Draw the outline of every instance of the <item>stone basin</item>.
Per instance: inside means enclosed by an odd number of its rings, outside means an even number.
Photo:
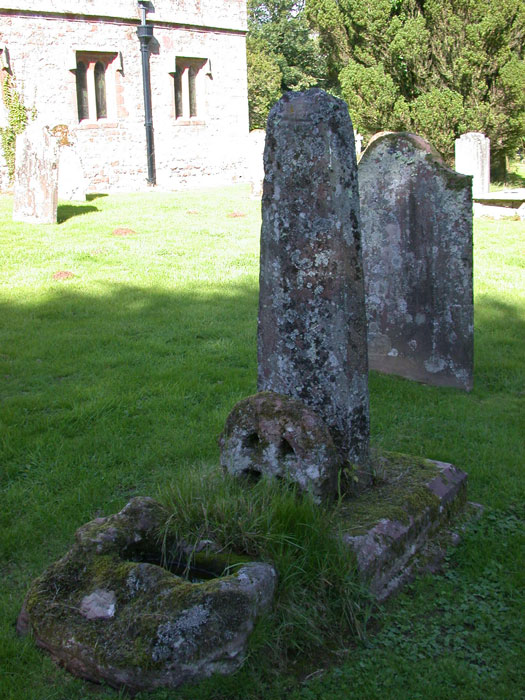
[[[277,579],[276,571],[271,565],[216,552],[208,543],[202,543],[191,567],[184,543],[165,541],[162,547],[160,537],[166,514],[161,505],[149,498],[134,498],[119,513],[87,523],[77,531],[75,544],[67,554],[48,568],[30,587],[16,627],[21,634],[31,630],[37,644],[49,652],[53,660],[80,677],[136,692],[161,687],[176,687],[187,681],[197,681],[216,673],[232,673],[242,665],[249,636],[257,617],[271,607]]]

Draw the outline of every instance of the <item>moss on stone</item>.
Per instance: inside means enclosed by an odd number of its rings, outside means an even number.
[[[144,528],[149,521],[156,530],[161,521],[148,518],[152,511],[162,512],[146,499],[137,499],[118,514],[82,527],[77,542],[63,558],[50,566],[31,586],[24,605],[36,640],[58,661],[74,672],[87,678],[135,688],[150,687],[149,683],[176,684],[186,677],[185,665],[190,668],[189,675],[202,673],[206,676],[222,667],[230,672],[241,664],[243,646],[257,616],[264,605],[257,597],[268,579],[268,568],[251,576],[247,567],[241,577],[238,569],[253,560],[235,554],[204,551],[187,558],[188,564],[199,566],[216,579],[191,581],[149,560],[162,561],[161,546]],[[146,553],[146,561],[126,559],[134,538],[139,546],[132,554]],[[97,601],[102,594],[109,594],[114,603],[108,608],[97,608]],[[178,552],[177,563],[185,554],[174,543],[167,541]],[[271,596],[270,588],[262,596]]]
[[[439,507],[439,499],[427,488],[427,484],[443,472],[430,460],[399,453],[373,450],[371,456],[371,466],[374,476],[374,485],[355,498],[342,498],[339,505],[339,516],[345,531],[353,535],[364,534],[381,520],[385,519],[397,521],[407,525],[412,517],[427,511],[431,514]]]

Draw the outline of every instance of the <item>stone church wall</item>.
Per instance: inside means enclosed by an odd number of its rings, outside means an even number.
[[[136,3],[126,0],[80,0],[76,3],[64,0],[11,0],[0,9],[0,48],[26,106],[37,110],[37,119],[48,126],[67,125],[70,140],[76,145],[88,183],[88,190],[94,192],[146,189],[147,169],[141,55],[136,31],[139,23],[139,11]],[[244,178],[248,130],[248,114],[245,43],[246,0],[157,0],[153,11],[148,12],[146,21],[154,26],[154,38],[150,45],[151,88],[157,185],[164,188],[178,188],[187,184],[210,184],[230,182]],[[87,66],[89,116],[80,120],[77,102],[77,68],[79,59]],[[101,60],[105,67],[106,115],[98,119],[95,110],[94,65]],[[177,109],[175,92],[177,61],[180,75],[185,70]],[[0,187],[6,183],[5,161],[0,157]],[[193,88],[188,87],[188,67],[195,66]],[[188,90],[193,90],[192,117]]]

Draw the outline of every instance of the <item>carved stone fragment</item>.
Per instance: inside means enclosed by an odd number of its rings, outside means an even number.
[[[239,402],[231,411],[220,439],[221,451],[221,465],[230,475],[239,476],[285,478],[297,484],[300,489],[311,493],[317,501],[334,497],[337,489],[337,476],[341,461],[327,426],[317,414],[299,401],[271,392],[262,392]]]

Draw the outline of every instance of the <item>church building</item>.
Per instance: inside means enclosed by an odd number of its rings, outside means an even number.
[[[30,115],[68,139],[78,154],[90,192],[139,191],[155,184],[164,189],[176,189],[186,185],[222,184],[242,180],[249,127],[246,64],[246,0],[29,0],[3,0],[0,10],[0,79],[10,78]],[[8,186],[6,162],[0,148],[0,190]],[[0,100],[0,126],[7,126],[7,111]]]

